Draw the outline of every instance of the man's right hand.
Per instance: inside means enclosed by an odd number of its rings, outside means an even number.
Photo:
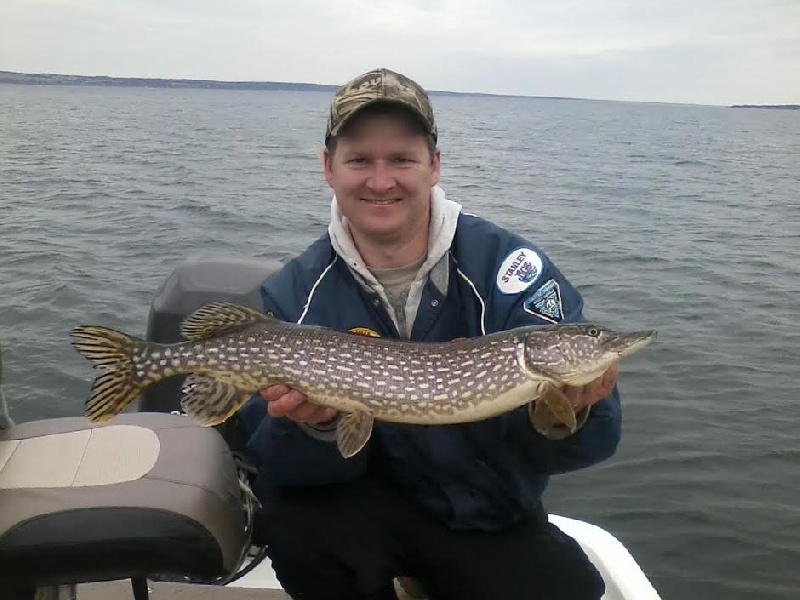
[[[282,384],[277,384],[261,390],[260,395],[267,401],[269,415],[275,418],[286,417],[296,422],[316,425],[330,421],[336,417],[337,411],[333,409],[317,405],[309,401],[303,393]]]

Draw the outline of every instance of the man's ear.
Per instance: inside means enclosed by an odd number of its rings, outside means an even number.
[[[432,187],[438,184],[440,179],[441,171],[441,151],[437,148],[434,153],[432,161],[431,186]]]
[[[326,148],[324,148],[321,155],[322,157],[323,168],[325,179],[329,186],[333,188],[333,179],[332,168],[333,154]]]

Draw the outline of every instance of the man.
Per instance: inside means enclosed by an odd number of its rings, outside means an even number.
[[[243,408],[240,415],[251,436],[248,445],[263,466],[258,488],[264,507],[259,516],[257,540],[266,545],[278,578],[291,597],[315,600],[395,598],[393,577],[416,578],[432,600],[600,599],[604,583],[576,542],[549,524],[540,500],[550,475],[586,467],[612,456],[620,438],[620,407],[615,367],[594,383],[565,391],[574,405],[580,429],[571,435],[556,424],[546,437],[532,427],[530,405],[483,422],[441,427],[378,423],[366,449],[348,460],[341,457],[335,443],[336,412],[310,403],[300,392],[275,384]],[[264,309],[280,319],[365,334],[432,342],[477,336],[522,325],[583,320],[581,296],[545,255],[529,242],[482,219],[467,214],[438,187],[441,164],[434,115],[426,93],[415,81],[381,68],[358,77],[341,88],[333,99],[325,138],[324,175],[334,194],[328,232],[262,285]]]

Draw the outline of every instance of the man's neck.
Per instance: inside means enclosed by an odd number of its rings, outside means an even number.
[[[354,243],[366,266],[373,269],[390,269],[406,267],[416,262],[428,252],[429,225],[409,239],[393,241],[389,240],[378,240],[359,236],[356,232],[352,232]]]
[[[393,238],[382,236],[365,236],[351,227],[350,233],[355,246],[366,266],[371,269],[390,269],[407,267],[426,255],[428,250],[431,221],[432,207],[429,207],[426,215],[420,219],[410,234],[400,235]]]

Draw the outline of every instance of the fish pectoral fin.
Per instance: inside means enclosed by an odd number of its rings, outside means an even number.
[[[211,378],[192,374],[186,377],[182,387],[181,407],[188,415],[196,420],[202,425],[211,426],[219,424],[225,421],[252,397],[252,393],[238,388],[226,382]]]
[[[349,458],[361,451],[370,438],[372,431],[374,422],[374,418],[371,413],[364,411],[355,411],[357,412],[346,413],[340,416],[337,425],[337,446],[341,455],[345,458]]]
[[[549,428],[554,427],[553,419],[567,427],[570,433],[574,433],[577,429],[577,423],[574,409],[570,401],[562,391],[552,383],[548,381],[544,381],[538,387],[539,396],[536,401],[537,405],[541,403],[542,407],[536,406],[533,413],[534,425],[540,432],[542,432],[538,425],[546,426],[549,421]],[[544,412],[545,408],[552,414],[548,416]],[[537,410],[539,414],[537,423]]]
[[[561,424],[544,402],[538,400],[532,403],[533,405],[529,410],[529,414],[534,428],[541,434],[546,435]]]
[[[275,318],[251,308],[230,303],[222,302],[215,302],[206,305],[193,312],[181,323],[180,328],[181,335],[188,340],[193,341],[206,340],[230,331],[258,323],[269,323],[275,321]]]

